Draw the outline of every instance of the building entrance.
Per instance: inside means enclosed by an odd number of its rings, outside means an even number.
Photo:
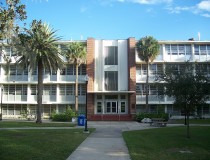
[[[114,114],[118,113],[118,102],[116,101],[106,101],[105,112],[109,114]]]

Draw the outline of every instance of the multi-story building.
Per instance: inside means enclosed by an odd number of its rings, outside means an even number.
[[[146,70],[146,64],[138,58],[135,48],[136,38],[129,38],[125,40],[98,40],[90,38],[83,42],[87,44],[87,57],[86,64],[80,66],[79,71],[79,113],[85,113],[86,101],[86,87],[85,76],[88,75],[89,79],[87,86],[87,112],[89,120],[130,120],[134,117],[136,113],[145,111],[145,92]],[[160,47],[160,53],[150,66],[149,75],[149,108],[150,112],[157,112],[164,111],[174,117],[179,117],[183,115],[182,111],[178,108],[173,107],[173,99],[166,96],[160,99],[157,94],[157,88],[153,86],[154,78],[157,73],[163,72],[165,64],[174,64],[178,71],[186,61],[199,63],[205,66],[205,73],[210,76],[210,41],[199,41],[189,40],[187,41],[159,41]],[[1,46],[2,54],[12,57],[12,62],[9,68],[9,74],[5,73],[5,62],[1,55],[0,64],[1,64],[0,75],[0,84],[3,89],[2,98],[3,118],[19,118],[22,110],[28,110],[31,114],[35,114],[36,107],[37,87],[37,71],[22,70],[18,65],[14,65],[15,59],[15,55],[11,51],[10,46]],[[67,106],[74,108],[74,103],[75,97],[74,93],[75,77],[75,66],[67,63],[67,67],[61,71],[59,70],[51,74],[47,71],[44,72],[43,108],[43,117],[49,117],[53,110],[59,113],[64,112]],[[201,108],[199,111],[203,116],[210,117],[210,105]],[[64,41],[57,44],[61,49],[64,45],[72,41]]]

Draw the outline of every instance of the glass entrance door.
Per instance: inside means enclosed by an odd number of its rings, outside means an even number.
[[[106,101],[106,113],[114,114],[112,113],[118,113],[118,105],[117,101]]]

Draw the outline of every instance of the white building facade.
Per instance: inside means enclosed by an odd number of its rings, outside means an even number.
[[[123,40],[97,40],[93,38],[88,38],[87,41],[83,41],[87,46],[87,60],[86,64],[81,65],[79,69],[79,113],[85,113],[86,99],[87,99],[88,120],[115,120],[120,121],[133,119],[136,113],[145,111],[145,98],[146,64],[138,58],[135,48],[136,38],[130,38]],[[210,41],[159,41],[160,47],[160,53],[150,66],[149,75],[149,84],[149,110],[154,113],[163,112],[169,113],[173,118],[178,118],[183,115],[182,111],[178,108],[173,107],[173,99],[168,97],[158,98],[157,89],[152,85],[156,74],[163,71],[165,65],[170,64],[176,65],[178,70],[186,61],[199,63],[205,66],[205,73],[210,76]],[[21,117],[22,111],[27,111],[34,116],[36,112],[37,84],[37,71],[22,70],[19,66],[14,64],[16,55],[11,50],[9,46],[1,46],[0,71],[0,84],[2,88],[2,103],[3,118],[16,118]],[[68,63],[66,68],[54,72],[50,74],[49,71],[44,71],[44,79],[43,102],[42,116],[48,119],[52,112],[63,113],[69,105],[74,109],[75,99],[74,89],[75,83],[75,66]],[[199,112],[206,117],[210,117],[210,105],[200,108]],[[11,57],[12,61],[9,67],[9,74],[6,73],[4,55]],[[57,44],[60,48],[64,47],[66,43],[72,43],[69,41],[64,41]],[[89,79],[87,86],[87,98],[86,96],[86,86],[85,77],[88,73]]]

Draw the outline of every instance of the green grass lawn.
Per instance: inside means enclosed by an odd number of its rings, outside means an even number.
[[[6,128],[21,127],[73,127],[77,124],[69,123],[71,122],[67,123],[68,122],[62,123],[56,123],[52,122],[48,123],[37,124],[33,121],[26,122],[16,121],[0,121],[0,128]]]
[[[190,124],[210,124],[210,118],[206,119],[190,119]],[[178,120],[172,120],[173,123],[184,124],[184,119],[180,119]]]
[[[59,160],[65,160],[79,145],[89,134],[84,134],[82,129],[48,130],[0,130],[0,159],[3,160]],[[92,132],[94,129],[88,129]]]
[[[165,128],[161,128],[144,130],[136,131],[129,131],[123,132],[123,136],[125,140],[131,156],[132,160],[210,160],[210,127],[190,127],[191,136],[190,140],[186,138],[186,127],[167,127]],[[180,151],[189,152],[187,153],[181,153]]]

